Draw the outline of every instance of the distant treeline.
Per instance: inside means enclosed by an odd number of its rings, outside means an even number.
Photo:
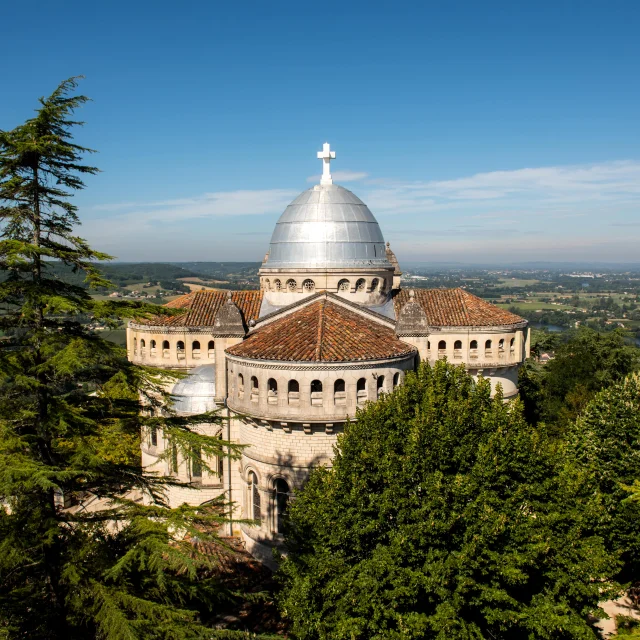
[[[217,286],[224,288],[235,288],[238,283],[244,284],[246,288],[250,288],[254,279],[257,287],[257,271],[260,263],[233,263],[199,262],[197,263],[105,263],[98,266],[100,270],[108,280],[118,287],[122,287],[138,283],[159,283],[162,288],[171,289],[186,290],[179,280],[183,278],[195,278],[221,280],[229,280],[228,284],[220,282]],[[60,262],[50,260],[46,265],[46,271],[52,276],[74,285],[85,286],[83,273],[74,273],[72,269]],[[0,272],[0,281],[4,280],[7,272]]]

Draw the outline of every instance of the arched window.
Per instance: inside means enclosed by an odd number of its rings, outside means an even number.
[[[282,287],[281,281],[279,279],[275,279],[274,282],[274,290],[276,291],[280,291]]]
[[[346,394],[345,381],[342,379],[337,379],[334,384],[334,404],[338,406],[346,406]]]
[[[290,292],[295,292],[297,288],[297,284],[295,280],[293,279],[289,279],[286,284],[287,288]]]
[[[150,432],[150,446],[155,447],[157,447],[158,442],[157,433],[157,428],[153,427],[151,427]]]
[[[303,289],[306,293],[310,293],[313,292],[315,288],[315,284],[313,280],[309,279],[305,279],[303,282]]]
[[[238,397],[241,399],[245,398],[244,397],[244,378],[242,373],[238,374]]]
[[[472,340],[470,343],[470,349],[473,350],[477,350],[478,346],[478,344],[477,340]]]
[[[274,481],[275,529],[277,533],[283,533],[283,525],[286,514],[290,495],[290,491],[288,483],[284,480],[279,478]]]
[[[343,279],[338,282],[338,291],[341,292],[349,291],[350,285],[350,283],[348,279]]]
[[[446,352],[447,346],[446,341],[442,340],[438,342],[438,357],[442,357],[446,356]]]
[[[163,356],[165,358],[169,358],[170,356],[170,345],[169,341],[165,340],[162,342]]]
[[[378,286],[379,282],[379,280],[378,278],[374,278],[371,283],[371,290],[372,292],[376,290]]]
[[[256,376],[252,376],[251,379],[251,394],[250,398],[252,402],[257,402],[259,398],[259,387],[258,380]]]
[[[511,338],[510,343],[510,351],[513,352],[515,351],[515,338]]]
[[[269,279],[265,279],[263,283],[263,288],[268,291],[270,288],[270,281]]]
[[[400,383],[400,372],[396,372],[394,375],[393,380],[393,387],[396,388]]]
[[[213,340],[208,341],[208,356],[209,358],[213,358],[215,354],[215,344]]]
[[[427,351],[428,355],[430,355],[431,349],[431,345],[429,340],[427,343]]]
[[[137,354],[137,338],[134,337],[133,342],[133,350],[134,354]]]
[[[462,356],[462,343],[459,339],[454,342],[454,358],[461,358]]]
[[[192,356],[195,360],[200,358],[200,352],[201,354],[200,348],[201,346],[199,341],[193,341],[192,344]]]
[[[357,404],[361,406],[366,402],[367,398],[366,379],[361,377],[357,382]]]
[[[202,452],[199,446],[193,449],[193,457],[191,460],[191,473],[192,479],[197,481],[201,481],[202,477]]]
[[[278,391],[277,382],[274,378],[269,378],[267,385],[267,399],[268,403],[273,404],[277,404],[278,395]]]
[[[504,339],[500,339],[499,342],[498,347],[500,352],[503,352],[504,350]]]
[[[140,346],[141,350],[145,349],[146,345],[145,341],[146,340],[142,339],[140,341]]]
[[[490,340],[486,340],[485,345],[485,351],[491,351],[492,347],[492,341]]]
[[[386,280],[384,279],[381,280],[380,288],[380,292],[384,292],[386,288]]]
[[[355,289],[357,292],[364,291],[365,289],[366,283],[365,279],[361,278],[356,281]]]
[[[384,391],[384,376],[380,375],[382,376],[378,376],[377,381],[377,396],[380,397],[380,396]]]
[[[254,472],[250,471],[248,475],[248,513],[249,519],[255,520],[259,522],[261,521],[261,504],[260,493],[259,493],[257,477]]]
[[[313,380],[310,387],[311,395],[311,406],[322,406],[323,402],[322,383],[318,380]]]
[[[151,340],[150,343],[150,354],[153,356],[155,356],[156,352],[156,342],[155,340]]]
[[[176,347],[177,349],[177,355],[178,359],[184,359],[185,355],[185,346],[184,341],[177,341]]]
[[[288,403],[292,405],[299,405],[299,384],[297,380],[290,380],[288,383]]]

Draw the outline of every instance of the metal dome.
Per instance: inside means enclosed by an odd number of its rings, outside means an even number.
[[[374,267],[393,268],[386,258],[385,243],[378,223],[368,207],[349,190],[335,184],[320,184],[302,193],[287,207],[277,223],[271,239],[270,248],[265,268],[342,268],[376,266]]]
[[[174,402],[173,407],[178,414],[198,414],[215,410],[216,406],[214,399],[215,395],[215,369],[213,365],[202,365],[192,370],[188,375],[177,382],[174,386],[171,392],[171,396]]]

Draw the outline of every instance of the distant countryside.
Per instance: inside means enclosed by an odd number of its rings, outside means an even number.
[[[640,266],[621,269],[605,268],[503,269],[464,267],[415,266],[404,271],[402,279],[402,288],[448,288],[459,287],[526,318],[534,329],[555,332],[585,326],[602,331],[622,330],[640,345]],[[114,286],[97,290],[92,294],[98,299],[121,298],[163,304],[194,290],[259,289],[258,262],[182,262],[178,263],[117,263],[105,265],[100,269]],[[59,277],[74,284],[83,284],[83,277],[54,263],[48,267]],[[115,330],[98,326],[94,328],[107,331],[105,337],[119,344],[125,344],[125,325]]]

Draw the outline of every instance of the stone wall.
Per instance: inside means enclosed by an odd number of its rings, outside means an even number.
[[[369,400],[375,400],[379,393],[392,391],[393,387],[403,381],[406,371],[414,369],[414,353],[400,358],[360,363],[282,363],[251,360],[227,355],[228,395],[228,406],[233,410],[256,418],[286,422],[328,422],[345,420],[347,416],[354,416],[356,407]]]

